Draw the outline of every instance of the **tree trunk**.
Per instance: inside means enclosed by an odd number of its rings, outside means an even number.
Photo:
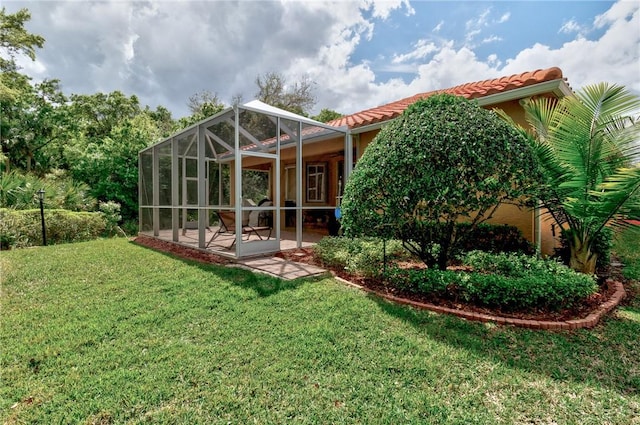
[[[439,270],[446,270],[448,265],[450,255],[453,242],[456,238],[454,234],[455,228],[455,222],[448,222],[446,225],[445,232],[443,236],[440,241],[440,251],[438,257],[438,261],[437,265]]]
[[[570,256],[569,267],[574,270],[582,273],[591,275],[595,274],[597,257],[595,253],[591,252],[590,241],[586,237],[584,241],[574,235],[570,240],[569,249],[570,247]]]

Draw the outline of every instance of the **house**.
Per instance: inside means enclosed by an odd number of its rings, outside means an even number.
[[[346,116],[325,124],[255,101],[224,110],[140,152],[140,233],[238,258],[302,246],[332,231],[335,224],[335,214],[346,180],[369,144],[384,124],[398,117],[411,103],[437,93],[448,93],[476,100],[481,107],[502,109],[521,125],[526,126],[521,102],[527,98],[543,96],[561,98],[572,93],[559,68],[549,68],[420,94]],[[542,218],[540,212],[504,205],[499,208],[490,222],[515,225],[545,253],[550,253],[555,245],[553,225]],[[242,217],[223,224],[220,212],[231,212],[223,217]]]

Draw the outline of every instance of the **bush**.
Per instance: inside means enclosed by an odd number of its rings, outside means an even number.
[[[390,285],[411,293],[418,294],[432,295],[438,297],[451,299],[456,297],[456,292],[462,281],[469,278],[469,274],[447,270],[443,271],[435,269],[404,269],[396,267],[392,267],[388,271],[385,278]]]
[[[523,235],[521,230],[514,226],[483,223],[479,225],[473,230],[468,233],[468,237],[462,241],[458,247],[458,251],[466,252],[474,250],[484,251],[493,253],[508,252],[514,252],[526,254],[535,254],[535,248]],[[458,228],[468,228],[470,223],[457,223]]]
[[[95,239],[103,235],[107,225],[103,214],[87,212],[73,212],[65,210],[44,210],[47,244],[53,244],[85,241]],[[41,214],[39,209],[22,210],[0,209],[0,243],[3,249],[10,247],[24,247],[42,244]]]
[[[59,170],[55,170],[44,177],[43,179],[31,174],[26,174],[16,171],[2,174],[0,181],[0,208],[30,209],[38,206],[37,193],[42,188],[45,192],[44,204],[46,208],[55,208],[76,211],[90,211],[96,206],[96,200],[89,195],[89,187],[85,184],[75,181]]]
[[[368,146],[353,173],[346,183],[342,204],[342,225],[346,236],[378,236],[383,234],[403,241],[405,247],[428,266],[445,269],[460,241],[468,236],[463,232],[471,228],[456,227],[456,223],[463,219],[478,223],[487,220],[495,207],[506,202],[521,204],[528,202],[528,197],[538,190],[540,179],[537,161],[528,140],[513,127],[499,119],[495,113],[482,108],[476,103],[463,98],[440,93],[418,101],[407,108],[401,116],[385,125]]]
[[[547,259],[540,259],[536,257],[522,254],[512,253],[502,253],[494,254],[476,250],[465,254],[460,258],[463,264],[470,266],[476,271],[498,274],[508,277],[520,277],[532,274],[540,275],[562,273],[569,269],[555,260]]]
[[[125,220],[121,226],[120,226],[123,231],[125,235],[136,235],[138,232],[138,228],[139,224],[137,219],[128,219],[130,220]]]
[[[479,250],[493,253],[508,252],[514,252],[526,254],[531,254],[535,253],[535,248],[523,235],[519,228],[514,226],[483,223],[471,230],[471,224],[466,222],[455,223],[456,234],[466,235],[463,238],[459,239],[451,249],[452,254],[458,254],[475,250]],[[420,246],[429,247],[428,241],[442,237],[446,232],[444,223],[432,223],[420,225],[420,234],[416,234],[412,237],[417,241],[420,240]],[[434,250],[433,256],[438,256],[439,244],[432,244],[429,249]]]
[[[335,237],[325,237],[316,244],[314,251],[326,267],[346,270],[353,273],[368,277],[378,276],[382,273],[384,264],[384,258],[383,240],[378,238],[357,238]],[[393,259],[404,258],[408,255],[402,246],[400,241],[392,240],[386,242],[386,252],[389,262]]]
[[[104,215],[106,226],[105,230],[105,234],[109,236],[113,236],[117,234],[121,230],[118,225],[122,218],[120,211],[121,207],[119,203],[111,201],[106,202],[99,202],[99,208],[100,212]]]
[[[474,272],[441,271],[429,269],[419,270],[410,270],[392,269],[387,275],[389,284],[410,292],[447,298],[454,301],[460,299],[482,306],[497,308],[507,311],[522,311],[540,309],[555,310],[566,307],[570,307],[597,291],[596,282],[592,277],[578,273],[553,260],[545,260],[519,254],[492,254],[475,251],[463,256],[463,263],[472,267]]]

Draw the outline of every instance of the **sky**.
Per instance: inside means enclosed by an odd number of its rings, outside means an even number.
[[[378,0],[316,1],[32,1],[0,0],[8,14],[27,7],[33,18],[25,25],[28,31],[43,36],[46,41],[35,62],[23,57],[17,63],[35,80],[58,78],[66,95],[118,91],[138,97],[143,105],[168,107],[175,119],[189,114],[188,97],[205,90],[216,94],[227,106],[239,94],[245,102],[253,99],[257,93],[256,76],[278,71],[291,83],[306,77],[312,81],[317,102],[312,114],[324,107],[349,114],[423,92],[555,66],[560,67],[574,91],[586,85],[605,81],[626,86],[640,95],[640,1],[442,1]]]

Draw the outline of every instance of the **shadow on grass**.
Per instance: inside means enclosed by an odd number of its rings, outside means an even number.
[[[619,307],[619,312],[611,312],[596,328],[571,331],[556,331],[534,330],[469,321],[450,315],[445,315],[398,305],[374,295],[369,295],[384,312],[399,318],[412,325],[424,335],[455,347],[527,372],[545,375],[557,381],[569,381],[596,386],[606,386],[626,395],[640,395],[640,346],[637,342],[637,337],[640,333],[640,300],[634,300],[628,305]]]
[[[304,279],[286,280],[260,273],[255,273],[249,270],[237,267],[232,267],[230,262],[228,265],[222,264],[209,263],[191,258],[186,258],[176,253],[168,252],[141,244],[133,242],[137,246],[152,251],[170,258],[198,268],[208,273],[211,273],[221,279],[241,288],[254,291],[258,297],[267,297],[286,290],[294,290],[311,280],[308,278]]]

